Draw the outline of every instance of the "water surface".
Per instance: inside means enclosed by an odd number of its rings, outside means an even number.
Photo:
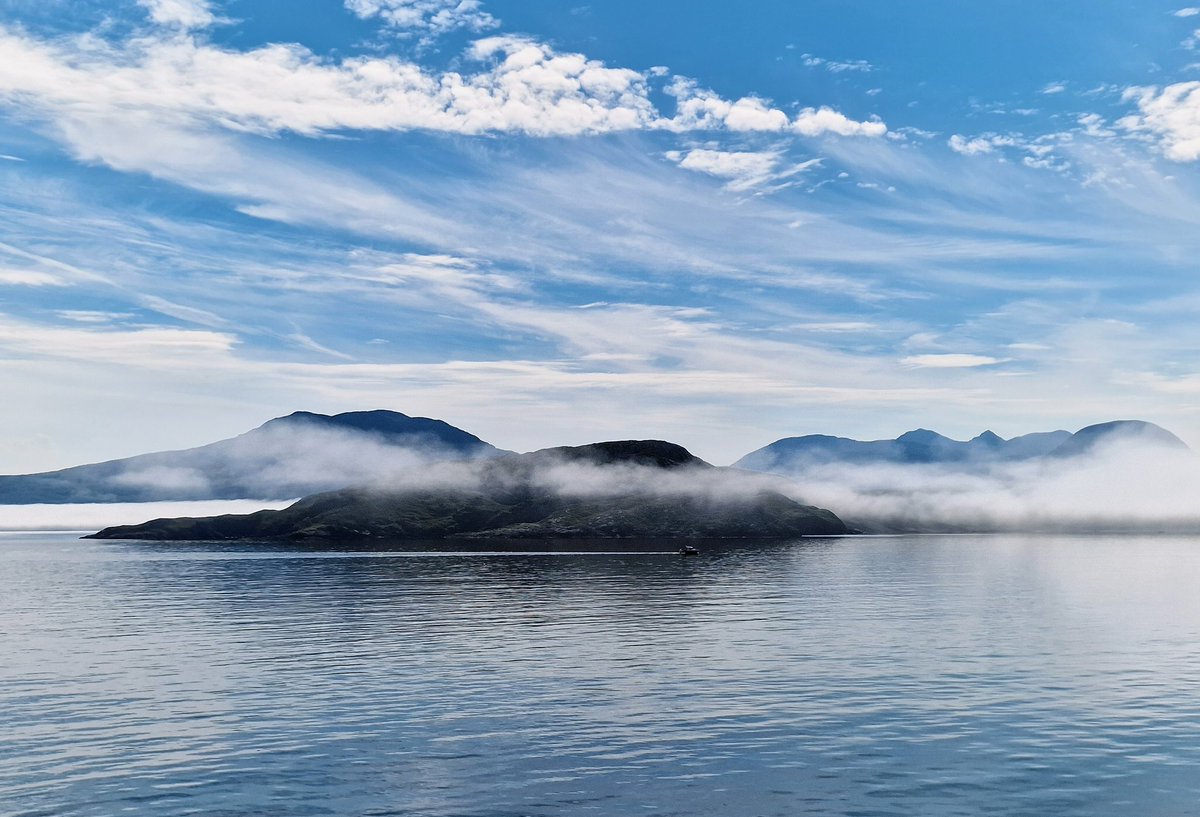
[[[392,815],[502,817],[521,815],[1185,815],[1200,812],[1200,539],[1184,537],[915,537],[828,539],[706,549],[698,558],[679,558],[650,543],[621,544],[625,552],[543,553],[362,552],[292,548],[79,541],[69,534],[0,534],[0,813],[7,815]]]

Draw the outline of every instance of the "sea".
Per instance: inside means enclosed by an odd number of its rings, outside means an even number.
[[[893,536],[702,544],[698,556],[680,557],[672,544],[639,541],[513,545],[495,553],[444,545],[355,547],[92,541],[71,532],[0,533],[0,814],[10,817],[401,815],[416,817],[538,817],[556,815],[751,817],[755,815],[1153,817],[1200,814],[1200,538],[1177,536]]]

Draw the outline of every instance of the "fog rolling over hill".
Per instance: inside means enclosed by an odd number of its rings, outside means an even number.
[[[807,501],[832,508],[853,527],[873,532],[1022,530],[1041,531],[1200,530],[1200,459],[1173,433],[1149,422],[1126,420],[1091,425],[1072,434],[1064,431],[1031,434],[1005,440],[987,431],[968,441],[956,441],[927,430],[912,431],[895,439],[864,442],[820,435],[784,439],[749,454],[734,466],[791,477]]]
[[[789,484],[778,479],[710,465],[676,444],[652,440],[611,442],[506,455],[475,462],[441,462],[387,485],[364,486],[310,496],[283,510],[195,519],[168,519],[102,530],[94,538],[173,540],[252,539],[391,540],[597,538],[792,538],[807,534],[844,534],[848,529],[833,512],[798,502],[784,493]]]
[[[39,474],[0,477],[0,505],[98,503],[233,499],[282,500],[356,484],[391,480],[434,461],[489,457],[500,453],[499,449],[441,420],[408,416],[397,412],[380,410],[345,413],[331,416],[302,411],[274,419],[238,437],[187,450],[159,452]]]

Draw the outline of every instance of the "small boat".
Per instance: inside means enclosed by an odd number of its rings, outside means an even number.
[[[678,554],[682,556],[694,556],[699,555],[699,550],[695,547],[691,545],[683,545],[678,549]]]

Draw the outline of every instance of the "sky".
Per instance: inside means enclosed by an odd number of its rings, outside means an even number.
[[[819,432],[875,440],[923,426],[963,440],[988,428],[1005,437],[1120,418],[1150,419],[1200,446],[1200,8],[1150,0],[966,3],[956,0],[763,0],[755,3],[509,0],[0,0],[0,473],[21,473],[215,441],[295,410],[330,412],[382,408],[444,419],[501,447],[519,450],[629,438],[667,438],[720,465],[781,437]]]

